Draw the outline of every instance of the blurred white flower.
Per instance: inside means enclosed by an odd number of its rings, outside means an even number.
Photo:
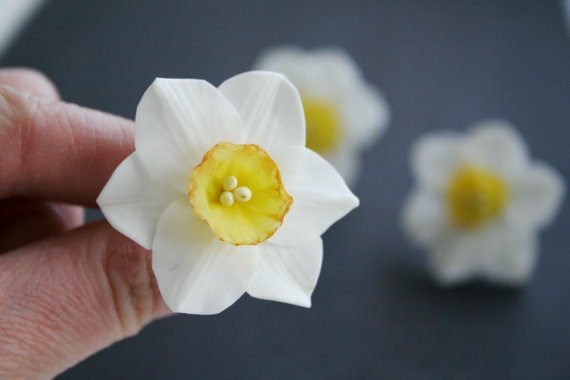
[[[530,160],[524,141],[510,124],[499,120],[490,120],[476,124],[466,135],[455,132],[435,132],[420,138],[412,149],[412,168],[417,184],[406,202],[403,212],[403,225],[415,242],[430,250],[429,262],[434,275],[440,283],[450,285],[480,277],[494,283],[509,285],[522,285],[528,280],[533,271],[538,251],[537,233],[540,228],[551,222],[562,201],[565,186],[563,178],[554,170],[545,164]]]
[[[262,72],[249,72],[230,78],[217,89],[205,81],[188,79],[156,79],[141,99],[136,114],[135,151],[119,165],[97,200],[107,219],[116,229],[146,248],[152,248],[153,267],[161,293],[173,311],[200,314],[218,313],[232,304],[245,292],[258,298],[280,301],[310,307],[310,297],[319,276],[322,258],[322,242],[320,235],[334,222],[359,204],[333,166],[305,147],[305,123],[299,94],[292,84],[281,74]]]
[[[301,95],[307,123],[307,147],[322,155],[338,170],[349,185],[354,185],[360,170],[360,150],[373,145],[386,128],[389,120],[389,111],[387,103],[379,90],[364,81],[363,75],[354,60],[341,48],[323,48],[312,50],[306,50],[291,46],[271,48],[263,53],[254,65],[255,69],[279,72],[288,77],[298,89]]]

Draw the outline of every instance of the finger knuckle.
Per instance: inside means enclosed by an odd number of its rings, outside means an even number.
[[[10,87],[0,85],[0,144],[5,148],[0,151],[0,162],[3,169],[0,173],[0,178],[3,185],[1,190],[10,191],[4,188],[11,183],[8,179],[11,178],[20,171],[25,160],[25,153],[29,144],[29,135],[30,116],[34,113],[30,108],[30,103],[26,100],[27,95],[19,92]]]

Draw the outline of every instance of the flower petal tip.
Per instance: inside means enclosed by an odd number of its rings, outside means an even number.
[[[349,207],[351,207],[350,210],[352,210],[360,206],[360,199],[356,195],[352,193],[349,199]]]

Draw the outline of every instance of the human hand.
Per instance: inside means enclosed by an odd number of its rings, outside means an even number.
[[[0,70],[0,210],[0,378],[50,378],[113,342],[137,333],[145,324],[169,312],[160,295],[151,268],[150,253],[114,230],[105,221],[83,225],[83,206],[95,206],[95,199],[117,165],[134,150],[134,124],[126,119],[62,102],[53,84],[42,74],[29,69]]]

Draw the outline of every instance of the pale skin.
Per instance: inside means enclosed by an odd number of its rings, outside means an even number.
[[[55,86],[42,73],[25,69],[0,69],[0,200],[0,378],[50,378],[114,342],[137,333],[145,324],[170,313],[160,295],[151,268],[149,252],[114,230],[105,222],[84,224],[83,206],[95,207],[95,199],[118,164],[134,150],[134,126],[132,121],[120,117],[62,102]]]

